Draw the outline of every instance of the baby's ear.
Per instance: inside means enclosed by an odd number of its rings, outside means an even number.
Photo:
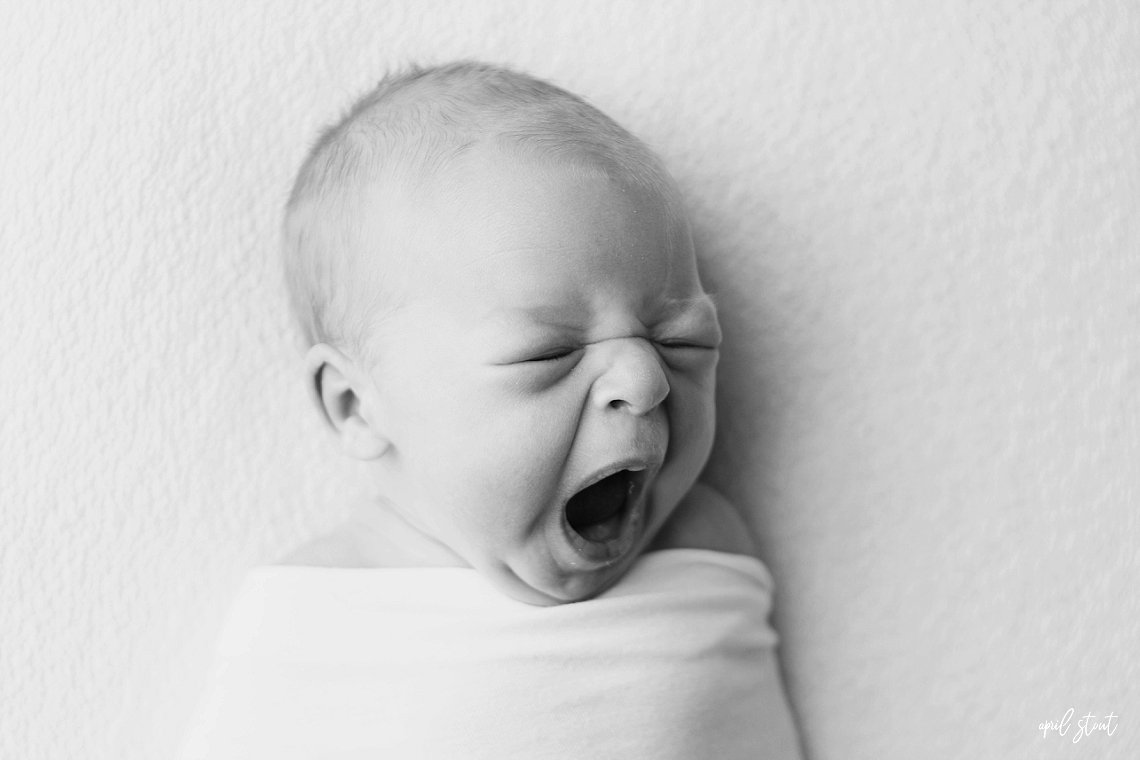
[[[311,346],[306,356],[311,386],[318,406],[348,455],[361,460],[376,459],[383,455],[390,445],[382,433],[377,419],[373,419],[370,401],[375,392],[367,372],[335,347],[322,343]]]

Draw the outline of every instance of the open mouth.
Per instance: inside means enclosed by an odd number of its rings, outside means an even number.
[[[593,561],[610,561],[624,555],[632,546],[639,530],[643,510],[639,508],[640,472],[623,469],[609,475],[575,493],[567,502],[564,509],[565,524],[573,546],[583,558]]]
[[[631,473],[627,470],[621,470],[580,491],[571,498],[566,506],[566,518],[571,528],[586,540],[598,542],[614,539],[620,533],[622,513],[626,506],[632,491]]]

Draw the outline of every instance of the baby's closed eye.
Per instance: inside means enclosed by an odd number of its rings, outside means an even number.
[[[717,349],[717,345],[711,341],[705,340],[698,338],[665,338],[654,341],[658,346],[668,349],[679,349],[702,350],[710,351]]]
[[[570,358],[582,350],[580,347],[570,347],[568,346],[538,351],[528,358],[524,359],[522,363],[547,362],[554,362]]]

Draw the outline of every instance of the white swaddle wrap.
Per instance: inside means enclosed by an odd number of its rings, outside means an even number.
[[[530,606],[505,597],[473,570],[454,568],[347,569],[277,566],[254,569],[240,592],[218,646],[217,665],[183,755],[186,760],[325,758],[329,759],[428,758],[610,758],[633,759],[795,757],[796,738],[781,686],[775,654],[776,636],[767,623],[772,586],[768,571],[756,559],[703,550],[676,549],[646,554],[613,589],[592,600],[553,607]]]

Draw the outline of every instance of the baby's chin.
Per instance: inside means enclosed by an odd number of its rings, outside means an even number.
[[[548,606],[584,601],[602,593],[618,582],[644,551],[652,534],[645,529],[646,519],[644,508],[622,519],[623,524],[614,528],[611,535],[598,532],[584,538],[565,525],[549,527],[541,534],[535,536],[536,541],[524,555],[502,564],[491,579],[502,591],[516,600],[535,605]]]
[[[490,579],[505,594],[518,601],[537,606],[553,606],[583,601],[594,598],[616,584],[636,559],[637,554],[633,554],[604,568],[587,571],[569,571],[553,566],[541,568],[516,568],[504,567],[504,571]]]
[[[571,505],[551,515],[520,551],[495,563],[495,572],[485,573],[508,596],[529,604],[548,606],[583,601],[599,595],[617,583],[645,551],[679,501],[675,488],[662,488],[662,482],[638,482],[635,476],[632,483],[618,483],[602,488],[616,492],[624,488],[628,496],[617,511],[584,509],[583,513],[596,519],[576,519]]]

